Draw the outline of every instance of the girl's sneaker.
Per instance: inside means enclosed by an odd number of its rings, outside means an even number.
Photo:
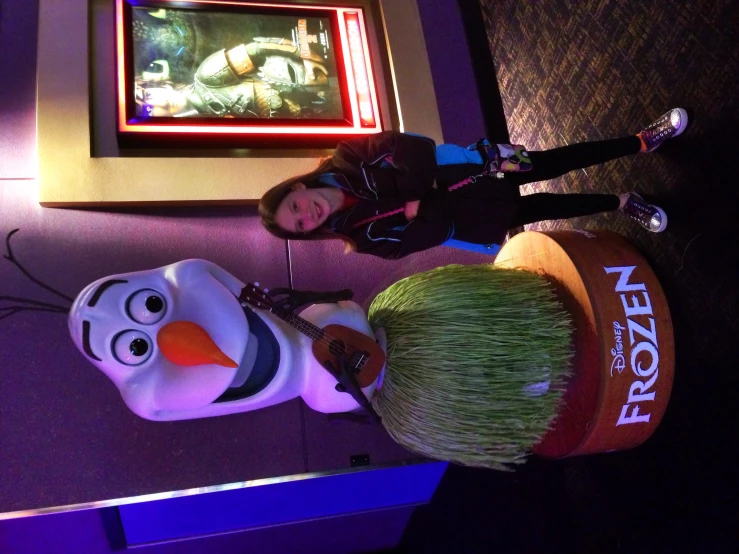
[[[663,115],[640,132],[637,136],[641,139],[642,145],[642,152],[652,152],[657,148],[665,141],[679,135],[684,131],[688,124],[688,116],[686,110],[679,108],[674,108]]]
[[[667,225],[667,217],[664,211],[660,207],[647,203],[638,193],[630,192],[625,204],[621,209],[623,213],[640,224],[643,227],[649,231],[656,233],[663,232]]]

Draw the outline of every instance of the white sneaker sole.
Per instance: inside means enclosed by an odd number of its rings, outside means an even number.
[[[659,228],[656,230],[649,230],[656,233],[660,233],[664,231],[667,227],[668,219],[666,214],[663,209],[654,205],[650,205],[659,213],[661,222]]]
[[[680,126],[675,133],[671,138],[678,136],[684,132],[688,125],[689,120],[688,115],[686,110],[682,108],[674,108],[671,112],[675,111],[679,112],[680,116]]]

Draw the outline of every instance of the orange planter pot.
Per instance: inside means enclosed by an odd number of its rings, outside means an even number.
[[[538,455],[554,458],[632,448],[647,440],[659,425],[668,404],[673,379],[675,362],[673,330],[668,305],[660,284],[644,258],[623,238],[615,233],[603,231],[591,232],[564,231],[560,232],[525,232],[514,237],[501,249],[494,264],[500,267],[529,269],[543,275],[553,283],[565,308],[572,314],[574,324],[573,345],[574,351],[573,374],[567,385],[562,406],[552,429],[533,450]]]

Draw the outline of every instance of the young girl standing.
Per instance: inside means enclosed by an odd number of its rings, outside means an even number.
[[[661,208],[647,203],[637,194],[559,194],[541,193],[519,196],[517,188],[524,184],[556,178],[568,172],[641,152],[652,152],[667,139],[680,135],[688,124],[687,114],[683,108],[674,108],[636,135],[616,139],[576,144],[545,151],[523,153],[531,163],[530,170],[505,173],[485,170],[487,148],[482,143],[468,149],[451,145],[436,146],[430,138],[390,131],[340,142],[333,157],[324,161],[312,172],[289,179],[270,189],[260,200],[260,214],[265,228],[277,237],[292,239],[339,238],[350,244],[356,251],[394,260],[441,244],[452,238],[476,244],[501,244],[508,229],[543,220],[563,219],[619,210],[651,232],[663,232],[668,219]]]

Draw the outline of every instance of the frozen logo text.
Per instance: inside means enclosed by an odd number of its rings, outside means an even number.
[[[603,267],[607,274],[620,274],[614,291],[619,293],[627,323],[626,327],[621,326],[618,322],[614,322],[614,332],[616,339],[616,348],[611,350],[614,357],[611,368],[611,375],[616,368],[621,373],[627,359],[636,378],[631,384],[626,402],[622,407],[616,426],[650,422],[651,413],[639,413],[647,409],[643,403],[655,400],[655,385],[658,379],[659,353],[656,330],[649,293],[644,283],[629,283],[629,279],[636,266],[625,266],[621,267]],[[619,355],[619,346],[623,349],[621,330],[628,329],[630,353],[628,357],[625,351]],[[636,320],[637,315],[642,323],[646,323],[646,326]]]

